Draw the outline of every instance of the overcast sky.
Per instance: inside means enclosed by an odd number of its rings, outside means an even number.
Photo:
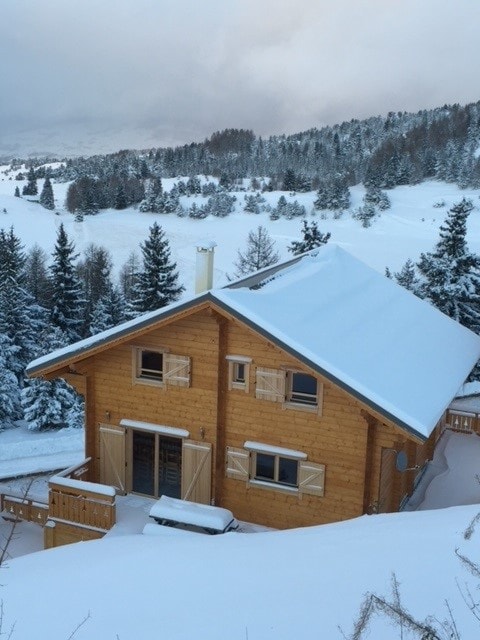
[[[480,57],[478,53],[480,0],[41,0],[2,0],[0,14],[0,154],[10,150],[32,151],[105,152],[127,147],[161,146],[201,140],[218,130],[229,127],[253,129],[259,135],[296,132],[311,127],[400,110],[416,110],[457,102],[462,104],[480,99]]]

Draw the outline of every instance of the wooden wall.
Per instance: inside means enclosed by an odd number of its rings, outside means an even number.
[[[238,321],[207,309],[147,332],[131,341],[114,347],[77,365],[77,372],[87,375],[87,453],[95,462],[95,480],[99,481],[99,423],[118,425],[123,418],[187,429],[194,440],[203,440],[213,444],[212,495],[216,504],[231,509],[239,519],[279,528],[295,527],[342,520],[377,510],[379,497],[382,450],[409,447],[409,457],[416,462],[421,456],[421,446],[400,429],[376,416],[367,407],[327,380],[318,379],[323,383],[323,406],[321,414],[285,407],[280,403],[255,398],[255,370],[257,366],[271,368],[292,367],[312,373],[296,360]],[[306,452],[309,461],[326,465],[325,497],[292,494],[225,477],[225,446],[242,448],[247,439]],[[132,349],[134,345],[144,347],[165,347],[173,353],[191,357],[191,388],[169,387],[165,389],[132,382]],[[248,393],[238,389],[228,390],[228,355],[240,355],[252,358]],[[394,477],[391,481],[391,504],[396,508],[410,480]]]

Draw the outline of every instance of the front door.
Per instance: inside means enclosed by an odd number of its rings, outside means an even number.
[[[180,498],[181,486],[182,441],[178,438],[169,437],[151,432],[138,430],[132,430],[132,457],[131,480],[132,492],[155,497],[163,495],[171,497]]]

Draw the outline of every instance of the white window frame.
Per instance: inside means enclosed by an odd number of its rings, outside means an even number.
[[[241,390],[248,393],[249,389],[250,366],[252,359],[248,357],[236,355],[229,355],[225,357],[228,362],[228,386],[229,390],[235,389],[237,390]],[[239,372],[239,367],[243,367],[243,371],[244,375],[243,379],[240,379]]]
[[[133,383],[142,384],[151,386],[164,387],[165,385],[164,377],[165,371],[165,356],[166,350],[152,347],[133,347]],[[142,375],[142,355],[146,352],[159,353],[162,357],[162,368],[160,372],[160,376],[157,378],[153,377],[149,377],[146,375]]]
[[[245,482],[247,486],[277,491],[292,494],[296,494],[300,497],[304,494],[323,497],[325,492],[325,476],[326,468],[324,464],[309,461],[307,454],[301,451],[275,446],[260,442],[246,441],[242,448],[226,446],[226,465],[225,474],[227,478]],[[297,470],[297,487],[284,483],[261,479],[255,479],[257,462],[255,457],[259,453],[296,460],[298,465]]]
[[[139,384],[153,386],[165,389],[167,386],[184,387],[190,387],[191,381],[191,358],[187,356],[172,354],[169,349],[143,346],[134,346],[132,353],[132,379],[134,384]],[[162,367],[158,377],[142,375],[142,355],[146,352],[158,353],[162,355]]]
[[[286,368],[285,371],[286,376],[285,385],[285,400],[284,405],[286,408],[297,409],[319,413],[321,412],[322,398],[322,385],[316,376],[304,371],[298,369]],[[301,392],[293,392],[293,380],[295,375],[298,374],[308,376],[316,381],[316,394],[304,394]],[[305,401],[302,401],[301,396],[305,396]],[[315,401],[309,401],[309,398],[313,400]]]

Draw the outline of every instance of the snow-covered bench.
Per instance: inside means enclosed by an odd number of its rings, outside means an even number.
[[[239,526],[231,511],[223,508],[186,501],[168,497],[163,495],[152,507],[149,514],[158,524],[197,532],[213,534],[219,534],[236,530]]]

